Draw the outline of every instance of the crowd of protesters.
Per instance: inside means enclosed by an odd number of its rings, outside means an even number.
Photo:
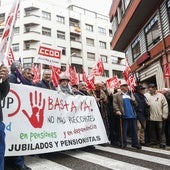
[[[88,95],[94,97],[98,106],[106,131],[110,143],[108,144],[117,147],[126,148],[129,142],[133,148],[142,149],[142,146],[156,146],[162,148],[166,148],[167,145],[170,146],[170,89],[165,88],[160,91],[157,90],[157,86],[153,83],[149,84],[145,87],[141,85],[137,85],[134,91],[129,90],[128,85],[125,81],[122,81],[119,88],[112,90],[107,88],[105,82],[99,82],[95,83],[94,89],[88,89],[86,82],[81,81],[77,84],[69,85],[70,79],[67,75],[60,76],[58,87],[56,87],[51,80],[52,72],[49,68],[44,70],[42,75],[42,79],[37,83],[33,83],[33,79],[34,75],[32,71],[31,67],[29,67],[22,69],[21,63],[17,62],[13,62],[10,69],[11,72],[8,77],[9,82],[17,84],[22,84],[29,85],[52,90],[57,90],[61,92],[66,93],[70,95],[82,95],[86,96]],[[6,157],[6,163],[12,165],[12,169],[25,170],[32,170],[25,165],[24,158],[23,156],[15,156],[13,157]],[[95,146],[90,146],[84,149],[95,149]]]

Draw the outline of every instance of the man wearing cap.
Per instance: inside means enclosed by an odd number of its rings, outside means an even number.
[[[120,116],[120,120],[122,120],[122,124],[120,121],[120,129],[122,129],[123,130],[119,133],[123,133],[119,136],[123,137],[123,139],[121,139],[122,146],[124,149],[127,145],[127,137],[128,129],[132,130],[131,131],[131,139],[132,141],[131,146],[138,149],[141,149],[141,146],[138,140],[137,131],[137,124],[135,111],[134,106],[136,103],[135,99],[132,93],[129,93],[128,86],[126,82],[122,82],[120,86],[120,92],[117,92],[113,97],[113,105],[115,113],[115,114]]]
[[[74,95],[74,93],[72,91],[70,86],[69,85],[70,78],[69,80],[68,76],[64,75],[62,75],[59,80],[59,83],[58,90],[63,92],[64,93],[72,95]]]
[[[145,91],[145,87],[141,86],[143,85],[139,85],[135,87],[135,91],[134,96],[137,102],[137,104],[135,108],[137,116],[137,126],[138,138],[142,146],[143,145],[144,145],[146,141],[145,140],[145,134],[146,124],[146,120],[148,120],[149,116],[149,105],[147,100],[145,96],[144,95]]]
[[[161,149],[166,147],[165,133],[164,130],[164,125],[165,121],[163,120],[166,120],[168,116],[168,104],[166,99],[164,95],[158,92],[157,93],[157,88],[156,84],[152,83],[148,85],[148,93],[145,94],[146,97],[149,103],[150,107],[150,119],[148,125],[149,125],[149,129],[150,145],[155,145],[159,144]]]

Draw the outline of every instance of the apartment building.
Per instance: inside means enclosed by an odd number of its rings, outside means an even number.
[[[113,36],[111,44],[113,50],[117,50],[125,53],[130,65],[132,70],[140,82],[148,84],[148,83],[152,82],[156,83],[159,89],[166,87],[170,87],[170,77],[166,76],[168,72],[168,65],[170,68],[170,0],[114,0],[112,4],[109,16],[112,26]]]
[[[105,71],[104,76],[100,77],[95,77],[100,80],[103,81],[117,74],[119,78],[122,78],[122,71],[124,68],[124,62],[125,54],[121,52],[110,50],[110,44],[112,36],[111,23],[110,25],[109,17],[93,12],[71,4],[66,8],[62,8],[53,3],[48,2],[39,0],[23,0],[21,2],[17,21],[15,25],[14,32],[14,36],[12,44],[12,49],[13,49],[15,58],[17,59],[21,56],[24,66],[27,66],[34,62],[34,58],[38,53],[37,51],[40,45],[45,45],[54,48],[58,48],[62,49],[61,66],[61,70],[65,71],[67,63],[75,67],[78,73],[82,73],[82,68],[87,73],[89,73],[100,57],[104,64]],[[8,6],[0,6],[0,22],[4,21],[7,16],[10,9],[8,4]],[[4,27],[4,24],[0,24],[0,35],[2,35]]]

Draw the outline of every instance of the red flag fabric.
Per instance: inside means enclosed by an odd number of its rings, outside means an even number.
[[[131,69],[129,65],[127,59],[126,61],[126,66],[124,71],[123,72],[123,76],[128,85],[130,89],[130,90],[134,91],[135,87],[137,84],[135,79],[131,71]]]
[[[69,83],[71,86],[79,83],[79,79],[78,75],[76,71],[76,68],[71,66],[72,65],[68,65],[66,69],[66,70],[65,74],[69,77],[70,81]]]
[[[165,72],[164,76],[167,78],[170,78],[170,63],[167,62],[164,67]]]
[[[121,87],[120,86],[121,82],[118,78],[117,75],[111,78],[106,80],[106,84],[107,88],[113,88],[113,89]]]
[[[87,82],[88,78],[84,70],[83,69],[82,76],[82,81]]]
[[[94,90],[95,88],[94,83],[95,85],[94,81],[95,83],[95,76],[91,75],[89,77],[83,69],[82,76],[82,81],[86,83],[87,85],[87,89],[90,90]]]
[[[61,72],[60,68],[52,66],[51,65],[52,75],[52,79],[51,77],[53,85],[56,87],[58,87],[60,76]]]
[[[8,66],[12,66],[10,65],[15,61],[13,51],[11,47],[7,57],[8,62]]]
[[[104,67],[103,63],[101,59],[99,59],[96,64],[92,69],[90,73],[91,76],[102,76],[104,72]]]
[[[135,86],[137,86],[136,80],[135,79],[133,75],[131,75],[133,74],[129,75],[127,82],[128,85],[131,91],[134,91],[135,90]]]
[[[126,59],[126,64],[125,68],[123,72],[123,76],[126,82],[127,82],[128,79],[131,73],[131,69],[129,65],[127,60]]]
[[[6,22],[4,30],[2,36],[0,46],[0,50],[1,56],[0,60],[2,63],[4,59],[6,59],[10,49],[12,41],[13,35],[13,30],[17,17],[18,10],[20,5],[20,0],[15,0],[8,16]]]
[[[40,81],[41,75],[41,64],[37,65],[32,64],[32,73],[34,74],[33,81],[34,83],[38,83]]]
[[[95,82],[94,84],[95,80],[95,77],[93,76],[89,76],[87,80],[86,79],[87,88],[90,90],[94,90],[95,88],[95,84],[94,86]]]

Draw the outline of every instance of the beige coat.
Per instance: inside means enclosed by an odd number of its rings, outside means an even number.
[[[160,93],[157,93],[153,95],[149,94],[151,93],[146,93],[145,95],[149,103],[150,107],[150,120],[153,121],[162,121],[166,119],[167,119],[168,115],[168,104],[166,99],[164,95]]]

